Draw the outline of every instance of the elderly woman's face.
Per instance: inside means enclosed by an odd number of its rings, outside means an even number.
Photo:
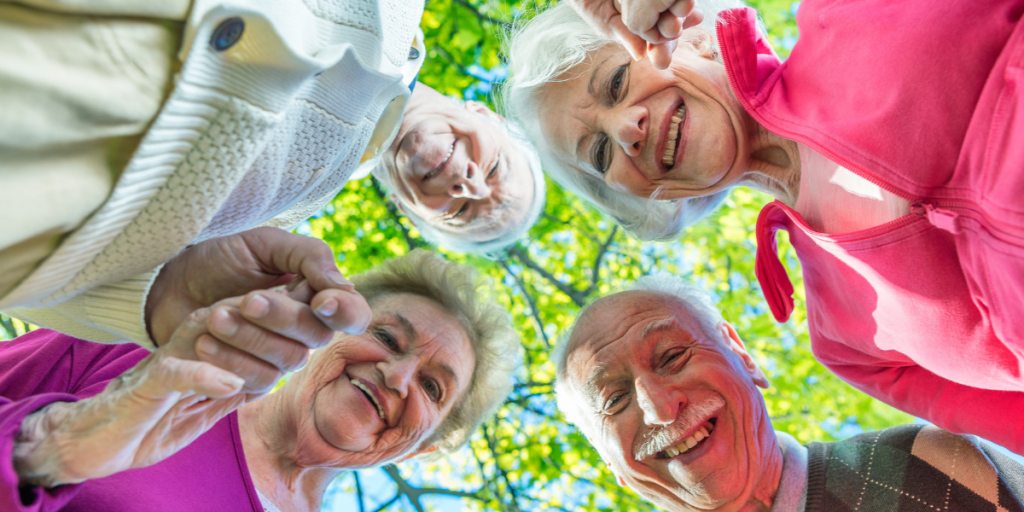
[[[359,335],[342,335],[314,355],[307,368],[300,373],[298,398],[295,403],[299,434],[299,462],[307,466],[342,464],[348,467],[370,466],[418,451],[468,389],[475,365],[474,353],[464,329],[454,317],[431,300],[411,294],[386,295],[372,303],[373,319],[366,331]]]
[[[618,45],[610,45],[592,55],[590,59],[563,75],[566,80],[547,85],[544,96],[541,121],[554,155],[570,168],[599,177],[616,189],[640,197],[650,197],[659,188],[658,199],[674,199],[707,195],[727,187],[741,177],[749,118],[730,89],[724,66],[712,59],[710,50],[699,53],[692,44],[681,42],[668,69],[660,72],[646,59],[636,62]]]

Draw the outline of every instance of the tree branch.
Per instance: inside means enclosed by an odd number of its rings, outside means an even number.
[[[542,339],[546,348],[551,350],[551,343],[544,329],[544,325],[539,315],[539,311],[536,303],[533,297],[528,292],[524,284],[518,275],[513,272],[508,265],[507,259],[503,258],[498,261],[508,274],[512,276],[523,295],[526,299],[530,308],[531,315],[535,323],[535,327]]]
[[[528,268],[535,271],[547,280],[556,288],[570,298],[576,306],[583,307],[589,294],[589,291],[581,291],[576,289],[571,285],[563,282],[558,279],[552,274],[535,262],[524,250],[517,246],[513,246],[512,248],[508,249],[508,253],[514,256]]]
[[[365,512],[364,499],[363,493],[360,480],[359,475],[357,471],[353,471],[352,474],[354,475],[357,494],[357,499],[359,510],[359,512]]]
[[[603,259],[607,253],[617,234],[619,228],[618,224],[616,224],[607,238],[601,246],[595,258],[591,274],[591,284],[587,291],[588,296],[596,289],[599,283],[599,271]]]
[[[482,498],[478,495],[479,491],[473,492],[458,491],[447,489],[427,487],[420,488],[412,486],[408,481],[403,478],[394,463],[383,466],[384,471],[388,474],[398,487],[398,492],[395,499],[402,495],[407,496],[410,502],[417,512],[424,512],[423,504],[420,501],[422,496],[430,494],[453,496],[476,499],[482,501]]]
[[[519,496],[510,480],[506,471],[501,466],[498,459],[498,453],[493,439],[485,423],[481,425],[483,435],[494,460],[495,468],[498,470],[508,489],[512,499],[511,507],[514,512],[521,512],[519,505]]]

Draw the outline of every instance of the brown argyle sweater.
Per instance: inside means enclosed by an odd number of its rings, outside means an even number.
[[[828,443],[813,443],[808,445],[808,478],[806,512],[932,512],[939,511],[962,512],[1024,512],[1024,467],[970,436],[955,435],[932,426],[906,425],[860,435],[840,442]]]

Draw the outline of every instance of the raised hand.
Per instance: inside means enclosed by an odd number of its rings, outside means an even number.
[[[315,315],[330,329],[352,334],[362,332],[370,320],[370,308],[338,270],[332,251],[323,241],[273,228],[257,228],[234,235],[208,240],[187,249],[166,264],[151,288],[146,305],[146,324],[156,344],[162,346],[185,319],[196,310],[210,306],[224,299],[243,296],[255,290],[264,290],[288,283],[297,275],[306,281],[315,294],[308,302]]]
[[[671,55],[683,30],[698,25],[703,19],[703,14],[696,6],[694,0],[566,0],[580,15],[586,21],[603,37],[619,41],[637,61],[647,55],[658,69],[666,69],[671,61]]]
[[[244,382],[232,373],[203,362],[181,360],[158,350],[113,381],[99,395],[76,402],[55,402],[25,417],[13,448],[13,462],[22,484],[49,487],[99,478],[129,469],[147,466],[162,461],[187,445],[244,402],[249,397],[239,392]]]

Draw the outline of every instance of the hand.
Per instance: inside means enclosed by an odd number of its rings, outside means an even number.
[[[323,346],[331,341],[335,332],[323,323],[308,304],[318,302],[338,305],[337,312],[330,316],[340,320],[351,311],[369,307],[359,294],[339,294],[330,302],[319,300],[318,296],[337,291],[327,290],[315,294],[306,280],[296,279],[287,290],[259,290],[242,297],[234,297],[220,301],[211,307],[196,310],[183,321],[170,341],[159,349],[176,358],[191,360],[198,359],[235,373],[245,381],[243,391],[253,394],[262,394],[270,391],[286,372],[298,370],[307,361],[311,347]]]
[[[113,381],[98,395],[73,403],[57,401],[24,418],[13,449],[13,462],[22,484],[50,487],[104,477],[128,469],[148,466],[164,460],[186,446],[245,401],[247,397],[239,392],[243,381],[232,373],[202,362],[180,360],[158,350]]]
[[[666,69],[671,61],[671,55],[683,30],[700,24],[703,19],[703,14],[695,5],[694,0],[566,0],[580,15],[589,24],[602,36],[620,42],[636,61],[648,55],[657,69]]]
[[[185,319],[196,310],[210,306],[226,298],[242,296],[254,290],[262,290],[288,283],[298,274],[315,293],[308,302],[315,315],[328,329],[352,334],[362,332],[369,323],[371,314],[368,305],[338,270],[333,253],[322,241],[273,228],[257,228],[238,234],[209,240],[187,249],[166,264],[155,281],[148,296],[145,313],[147,326],[155,343],[161,347]],[[314,341],[308,348],[317,348],[323,344]]]

